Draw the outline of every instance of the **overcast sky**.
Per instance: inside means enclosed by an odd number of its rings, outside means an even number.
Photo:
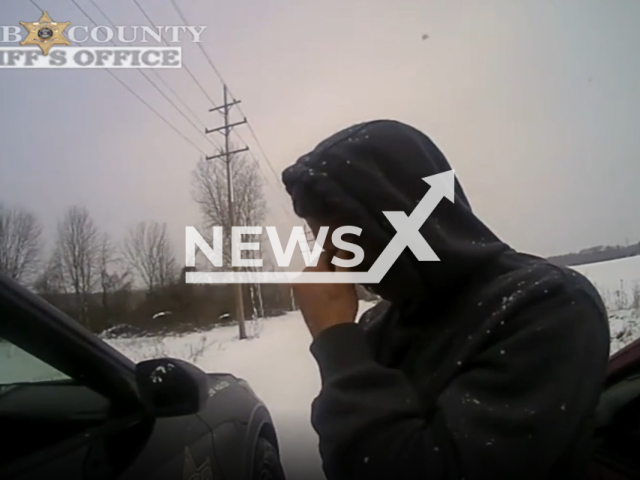
[[[259,0],[199,2],[195,0],[178,0],[191,25],[208,25],[203,37],[205,48],[238,98],[277,173],[334,131],[366,119],[391,118],[412,124],[432,137],[452,163],[478,215],[513,248],[542,255],[557,254],[599,244],[640,242],[640,134],[640,55],[639,2],[632,0],[505,0],[453,2],[446,0]],[[101,70],[0,70],[0,203],[31,209],[41,218],[50,237],[65,209],[74,204],[87,206],[99,227],[119,239],[129,225],[141,220],[167,221],[181,259],[185,226],[198,224],[199,216],[190,194],[190,175],[201,154],[160,120],[109,75]],[[115,72],[206,152],[212,146],[151,87],[136,70]],[[159,72],[209,127],[219,126],[220,116],[206,112],[211,106],[184,70]],[[184,43],[185,61],[216,101],[221,102],[221,83],[196,47]],[[283,211],[286,196],[254,143],[249,141],[269,180],[270,224],[293,224]],[[117,25],[146,25],[144,19],[131,0],[95,0]],[[37,21],[42,13],[26,0],[0,0],[0,25],[18,25],[18,21]],[[55,21],[91,24],[70,0],[36,0]],[[158,25],[182,25],[168,0],[138,0]],[[109,24],[87,0],[76,0],[102,25]],[[239,130],[245,139],[251,138],[246,128]]]

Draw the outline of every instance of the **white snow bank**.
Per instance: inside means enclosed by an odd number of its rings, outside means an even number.
[[[631,308],[638,308],[640,299],[640,256],[637,256],[606,262],[597,263],[574,267],[574,269],[580,272],[592,281],[600,293],[607,307],[610,311],[614,311]]]
[[[639,338],[640,338],[640,312],[636,309],[625,309],[610,314],[609,316],[611,343],[611,352],[612,354]]]
[[[600,293],[609,312],[611,335],[611,350],[612,354],[640,337],[640,256],[636,256],[607,262],[596,263],[573,267],[587,277],[596,287]]]

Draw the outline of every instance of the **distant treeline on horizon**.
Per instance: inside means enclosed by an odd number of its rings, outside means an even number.
[[[588,264],[608,261],[623,258],[631,257],[640,255],[640,242],[627,246],[597,246],[582,250],[576,253],[572,253],[550,257],[549,260],[556,264],[564,266],[575,266]]]

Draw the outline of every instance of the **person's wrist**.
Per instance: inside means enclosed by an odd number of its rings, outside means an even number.
[[[332,319],[327,321],[321,322],[311,322],[308,326],[312,336],[315,339],[319,337],[322,333],[336,326],[346,324],[350,324],[354,323],[354,320],[347,317],[343,317],[343,319],[337,319],[339,320]]]
[[[372,358],[372,353],[360,326],[356,323],[350,322],[341,324],[336,324],[320,333],[311,344],[310,349],[318,364],[323,381],[352,367],[370,362]]]

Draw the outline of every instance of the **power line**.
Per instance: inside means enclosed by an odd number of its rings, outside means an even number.
[[[78,4],[76,0],[71,0],[74,4],[83,14],[86,17],[95,25],[97,25],[96,23],[86,11]]]
[[[213,106],[213,107],[217,107],[216,103],[211,97],[206,90],[198,80],[193,73],[183,61],[183,67],[185,71],[189,74],[192,79]],[[157,28],[156,25],[137,0],[133,0],[134,3],[153,28]],[[169,46],[168,42],[163,37],[162,39],[165,45]]]
[[[203,133],[201,129],[167,96],[149,77],[147,73],[142,70],[143,69],[138,68],[139,73],[150,83],[154,86],[159,93],[191,124],[208,142],[218,149],[220,149],[220,145],[213,141]],[[115,29],[116,27],[114,23],[106,14],[94,0],[88,0],[110,24]],[[97,24],[85,11],[85,15],[95,26]],[[178,94],[169,86],[169,90],[177,97],[180,98]],[[110,43],[116,46],[115,42],[111,41]],[[131,43],[123,42],[128,45],[131,46]],[[157,77],[160,78],[159,74],[155,72]],[[71,1],[77,5],[76,0]],[[188,106],[186,107],[190,110]]]
[[[104,70],[144,105],[169,127],[202,154],[207,156],[207,153],[190,139],[149,103],[136,92],[125,82],[108,69]],[[277,181],[278,178],[251,125],[248,124],[251,132],[255,139],[258,146],[268,163]],[[138,71],[183,115],[185,114],[166,96],[162,90],[138,68]],[[189,69],[183,65],[194,81],[215,107],[217,108],[214,102],[200,83]],[[71,0],[81,13],[95,25],[98,25],[89,14],[79,4],[76,0]],[[252,159],[256,164],[260,173],[267,184],[269,183],[257,159],[251,150],[249,150]],[[206,52],[202,48],[202,52],[222,82],[224,83],[224,80],[209,57]],[[155,28],[155,24],[140,5],[137,0],[133,0],[148,21]],[[177,98],[182,101],[180,97],[173,90],[158,74],[157,76]],[[187,23],[184,16],[176,4],[172,1],[173,4],[185,25]],[[113,24],[98,5],[91,0],[90,1],[106,19]],[[40,12],[45,10],[33,0],[29,0]],[[279,204],[285,214],[289,217],[290,213],[279,200]],[[199,122],[199,119],[189,107],[183,102],[188,109]],[[242,142],[246,145],[246,143],[236,130],[236,134]],[[207,137],[206,138],[212,143],[219,148],[221,148]],[[110,44],[117,46],[112,40]],[[164,44],[168,45],[165,39]],[[229,94],[233,97],[229,89]]]
[[[251,124],[246,121],[259,149],[263,155],[278,184],[280,180],[257,136]],[[144,76],[147,81],[151,83],[166,100],[174,106],[183,117],[197,129],[193,123],[157,85],[140,69],[137,70]],[[199,48],[218,77],[225,86],[226,83],[210,57],[200,44],[198,44]],[[251,150],[249,150],[249,154],[258,167],[258,169],[266,183],[270,184],[264,173],[259,162]],[[110,19],[94,0],[89,0],[109,23],[114,26],[113,22]],[[184,24],[188,24],[186,18],[174,0],[170,0]],[[137,0],[133,0],[136,5],[154,28],[155,25],[146,13]],[[89,14],[80,7],[76,0],[71,0],[95,26],[96,23]],[[278,198],[278,202],[286,216],[290,216],[290,212],[282,205],[282,201]],[[219,149],[222,148],[213,141],[203,133],[199,131],[208,141]],[[236,130],[235,132],[239,139],[246,145],[247,143]],[[194,80],[202,90],[204,90],[202,86],[191,72],[191,74]],[[228,87],[226,88],[233,100],[233,95]],[[214,110],[219,110],[219,107],[214,107]],[[240,111],[244,114],[239,106]],[[179,96],[173,92],[178,98]],[[157,111],[153,111],[159,115]],[[204,153],[201,149],[198,150]],[[111,43],[115,45],[112,41]],[[120,82],[122,81],[118,78]]]
[[[279,183],[280,179],[268,157],[261,143],[254,130],[252,125],[248,121],[247,125],[251,134],[254,138],[257,146],[267,162],[272,172],[276,178]],[[239,109],[243,116],[246,116],[240,106]]]
[[[140,69],[137,69],[147,81],[153,85],[163,97],[173,105],[176,110],[180,113],[200,132],[198,128],[175,104],[172,100],[168,98],[164,92]],[[72,2],[94,26],[98,24],[95,21],[79,4],[76,0],[71,0]],[[150,108],[168,124],[170,124],[175,131],[179,130],[155,109],[151,107],[147,101],[142,102]],[[107,69],[108,72],[121,83],[125,83],[123,81],[114,75],[111,71]],[[91,0],[90,0],[103,16],[105,15],[100,8]],[[114,41],[110,41],[111,45],[117,46]],[[206,154],[201,148],[197,147],[200,152]],[[188,138],[182,133],[180,133],[183,138]],[[128,91],[132,91],[132,89],[127,86]],[[190,140],[188,141],[193,145],[196,145]],[[137,93],[136,98],[141,98]],[[218,148],[220,146],[214,145]]]
[[[196,145],[196,144],[180,131],[164,117],[147,102],[143,99],[132,89],[123,81],[118,77],[110,70],[106,69],[107,73],[108,73],[137,98],[161,119],[171,128],[193,146],[200,152],[206,156],[206,152]]]
[[[34,0],[28,0],[41,12],[45,11],[43,10],[45,9],[41,8],[39,5],[38,6]]]
[[[151,69],[151,71],[156,77],[179,101],[183,105],[186,110],[190,112],[193,117],[203,129],[206,128],[205,125],[195,113],[183,99],[177,93],[162,77],[155,69]]]
[[[216,74],[223,84],[226,84],[222,76],[210,58],[206,53],[201,44],[201,43],[196,44],[204,54],[208,62]],[[176,3],[175,0],[170,0],[174,8],[181,19],[184,25],[189,25],[189,23],[184,15],[181,10]],[[233,99],[234,96],[228,88],[228,92]]]
[[[275,178],[277,183],[279,183],[280,179],[262,146],[251,124],[247,121],[250,133],[251,133],[255,140],[257,145]],[[210,56],[204,48],[201,43],[196,44],[215,73],[223,84],[223,85],[227,85],[223,77],[218,69],[215,65]],[[181,9],[177,4],[175,0],[170,0],[171,3],[184,25],[188,25],[189,23]],[[246,145],[247,143],[240,135],[237,131],[236,134],[241,141]],[[227,90],[232,99],[235,100],[235,97],[230,89]],[[243,116],[246,117],[241,107],[238,107]]]
[[[276,181],[276,185],[280,183],[280,178],[276,172],[253,128],[240,106],[237,107],[244,117],[250,132],[254,138],[257,146],[265,159]],[[220,80],[233,102],[237,101],[227,85],[223,77],[206,51],[199,42],[197,45],[211,67]],[[171,3],[182,22],[186,27],[189,23],[181,9],[174,0],[170,0]],[[251,150],[247,149],[252,159],[257,166],[259,171],[265,182],[268,186],[269,183],[259,162]],[[140,10],[151,25],[155,28],[155,24],[147,14],[137,0],[132,0]],[[187,70],[194,80],[211,101],[214,105],[214,110],[220,111],[220,109],[207,94],[202,86],[188,69]],[[287,217],[292,214],[281,204],[281,199],[277,199],[279,205]],[[234,133],[246,147],[247,144],[238,131],[234,129]]]
[[[109,74],[133,95],[156,115],[168,126],[195,148],[203,154],[206,155],[204,151],[178,129],[146,101],[141,97],[129,86],[122,80],[109,70],[105,68],[105,71]],[[92,21],[89,15],[73,0],[72,1],[83,14]],[[40,12],[44,11],[42,7],[37,4],[34,0],[29,0]]]

